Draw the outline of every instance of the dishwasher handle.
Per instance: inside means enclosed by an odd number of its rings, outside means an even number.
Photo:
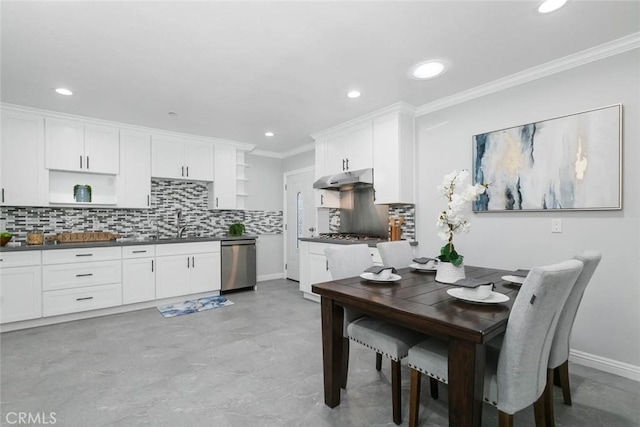
[[[255,239],[241,239],[237,240],[226,240],[221,242],[221,246],[225,246],[246,245],[255,245]]]

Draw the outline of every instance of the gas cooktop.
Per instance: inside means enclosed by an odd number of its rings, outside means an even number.
[[[349,233],[320,233],[318,237],[322,239],[350,240],[358,241],[371,240],[379,240],[386,239],[380,236]]]

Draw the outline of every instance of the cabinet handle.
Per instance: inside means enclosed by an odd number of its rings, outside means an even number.
[[[2,194],[1,198],[3,203],[5,202],[5,191],[3,187],[1,192]]]
[[[147,206],[150,206],[150,195],[147,195]]]
[[[187,267],[190,268],[190,261],[188,256],[187,259]]]
[[[186,176],[189,177],[189,168],[187,165],[186,170]]]
[[[196,257],[192,256],[192,267],[195,268],[195,258]]]
[[[345,159],[342,159],[342,170],[345,171]]]
[[[82,257],[93,256],[93,254],[91,253],[87,254],[76,254],[76,257]]]
[[[184,166],[182,166],[181,168],[182,172],[181,170],[181,176],[185,177],[184,176]]]
[[[94,275],[91,273],[87,273],[85,274],[77,274],[76,277],[89,277]]]
[[[321,206],[324,205],[324,196],[325,195],[321,194]]]
[[[85,297],[81,298],[77,298],[76,301],[89,300],[93,299],[93,297]]]
[[[154,272],[154,260],[151,260],[151,271]]]
[[[80,169],[84,168],[83,167],[83,165],[82,156],[79,156],[80,160]]]
[[[326,267],[326,271],[329,271],[328,260],[325,261]]]
[[[89,162],[89,156],[86,156],[86,167],[88,171],[90,169]]]
[[[346,169],[348,172],[349,168],[349,160],[347,157],[346,162]]]
[[[218,207],[218,197],[216,197],[216,207]]]
[[[148,251],[144,250],[139,250],[135,251],[132,251],[132,253],[145,253]]]

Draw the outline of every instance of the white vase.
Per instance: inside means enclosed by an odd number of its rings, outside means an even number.
[[[435,279],[437,282],[450,284],[465,278],[464,264],[456,266],[449,262],[444,262],[440,261],[437,266],[437,270]]]

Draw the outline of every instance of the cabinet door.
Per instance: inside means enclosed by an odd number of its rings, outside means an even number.
[[[185,255],[174,255],[176,256],[157,257],[156,260],[157,267],[156,272],[156,298],[159,299],[189,294],[190,292],[190,282],[189,282],[191,258]]]
[[[347,135],[344,144],[347,152],[345,156],[347,160],[346,165],[348,171],[364,169],[373,167],[373,136],[371,122],[366,125],[355,129]]]
[[[345,150],[345,145],[347,142],[347,135],[342,135],[332,138],[328,138],[325,143],[325,169],[326,175],[330,175],[346,171],[346,162],[347,154]]]
[[[0,271],[0,323],[5,323],[31,319],[42,317],[42,297],[41,274],[41,267],[18,267],[14,268],[5,268]]]
[[[152,177],[163,178],[175,178],[180,179],[184,178],[185,167],[184,166],[184,143],[176,138],[154,135],[152,138],[152,156],[151,171]]]
[[[210,181],[214,180],[213,168],[214,148],[212,144],[199,142],[187,141],[185,144],[185,177],[193,180]],[[234,169],[235,167],[235,160],[234,162]]]
[[[215,151],[214,190],[212,204],[214,209],[236,209],[237,205],[236,182],[236,174],[237,170],[236,161],[236,148],[227,146],[216,146]]]
[[[121,140],[120,153],[120,173],[118,177],[117,196],[117,203],[119,207],[136,208],[150,208],[151,180],[151,148],[150,135],[131,131],[122,131],[120,136]]]
[[[331,190],[315,190],[315,206],[318,208],[340,208],[340,192]]]
[[[86,167],[84,157],[84,123],[59,119],[51,119],[47,118],[45,121],[46,126],[45,130],[46,138],[46,167],[50,169],[74,171],[84,171]]]
[[[191,288],[190,293],[196,293],[220,290],[221,286],[221,256],[219,252],[217,253],[209,253],[192,255],[191,260],[190,274],[191,282]]]
[[[85,161],[85,170],[93,173],[118,174],[119,170],[119,149],[120,145],[119,138],[119,130],[116,128],[92,125],[85,125],[85,143],[84,147]]]
[[[0,203],[5,206],[39,206],[39,183],[42,176],[46,171],[43,166],[42,159],[42,154],[44,150],[44,117],[10,112],[3,112],[2,117],[2,131],[0,159],[0,176],[2,192]]]
[[[332,280],[331,274],[329,270],[327,261],[326,256],[312,253],[309,256],[310,267],[311,277],[311,284],[321,283]]]
[[[135,259],[124,259],[122,262],[122,282],[123,304],[129,304],[146,301],[154,300],[156,296],[155,269],[155,260],[152,258],[139,258]]]

